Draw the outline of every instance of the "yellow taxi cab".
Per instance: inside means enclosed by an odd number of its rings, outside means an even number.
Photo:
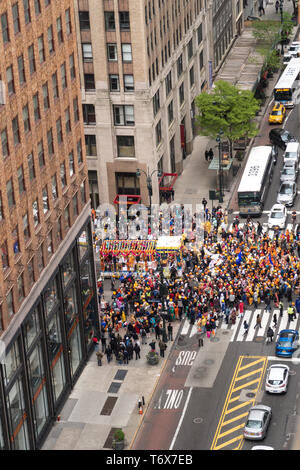
[[[281,104],[280,103],[276,103],[273,108],[270,114],[269,115],[269,123],[272,124],[282,124],[285,117],[286,111],[285,107]]]

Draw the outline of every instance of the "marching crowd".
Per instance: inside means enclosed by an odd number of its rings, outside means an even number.
[[[220,320],[233,325],[238,317],[242,317],[246,306],[257,306],[263,302],[264,309],[271,312],[274,307],[278,307],[282,316],[284,302],[288,304],[289,315],[300,314],[299,278],[300,268],[300,240],[299,231],[277,231],[272,239],[259,222],[254,222],[249,217],[241,230],[239,226],[239,220],[235,217],[231,231],[227,229],[227,215],[219,205],[210,212],[203,201],[206,223],[203,243],[194,243],[192,237],[185,239],[186,243],[182,252],[182,269],[179,277],[175,263],[171,266],[169,279],[164,279],[164,288],[162,288],[159,270],[143,273],[128,272],[118,279],[111,278],[112,296],[111,301],[105,302],[102,286],[99,291],[101,302],[101,336],[94,341],[100,340],[102,347],[99,356],[105,354],[109,363],[114,354],[118,362],[127,364],[134,356],[137,361],[140,357],[140,342],[149,344],[151,351],[155,350],[156,340],[162,357],[166,346],[166,334],[172,339],[172,321],[186,316],[192,324],[197,324],[199,333],[214,334]],[[245,335],[250,326],[244,321]],[[259,327],[261,320],[259,314],[255,327]],[[155,333],[155,340],[151,340],[151,333]],[[277,318],[275,314],[273,321],[276,327]],[[167,319],[168,327],[164,327]]]

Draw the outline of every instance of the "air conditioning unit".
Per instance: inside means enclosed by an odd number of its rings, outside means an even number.
[[[0,80],[0,105],[5,105],[6,103],[6,89],[5,84],[4,82]]]

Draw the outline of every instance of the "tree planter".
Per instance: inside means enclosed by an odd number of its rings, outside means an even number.
[[[112,445],[113,449],[116,450],[124,450],[125,445],[125,441],[124,440],[120,441],[118,441],[114,439]]]
[[[148,364],[153,365],[154,365],[158,364],[159,360],[159,358],[158,353],[150,351],[146,356]]]
[[[117,429],[114,434],[114,438],[112,442],[112,445],[113,449],[118,450],[123,450],[125,446],[125,437],[124,433],[121,429]]]

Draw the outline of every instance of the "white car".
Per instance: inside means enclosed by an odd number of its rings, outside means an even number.
[[[284,54],[283,59],[283,65],[287,65],[291,59],[292,57],[292,55],[288,52]]]
[[[271,393],[286,393],[288,385],[289,373],[289,366],[282,364],[275,364],[270,366],[267,372],[266,382],[265,387],[266,392]]]
[[[268,223],[268,228],[273,230],[276,226],[280,229],[284,229],[286,223],[287,215],[287,211],[286,207],[282,204],[274,204],[272,208],[269,216]]]
[[[296,41],[292,42],[289,48],[288,52],[294,57],[298,57],[298,53],[300,52],[300,42]]]

